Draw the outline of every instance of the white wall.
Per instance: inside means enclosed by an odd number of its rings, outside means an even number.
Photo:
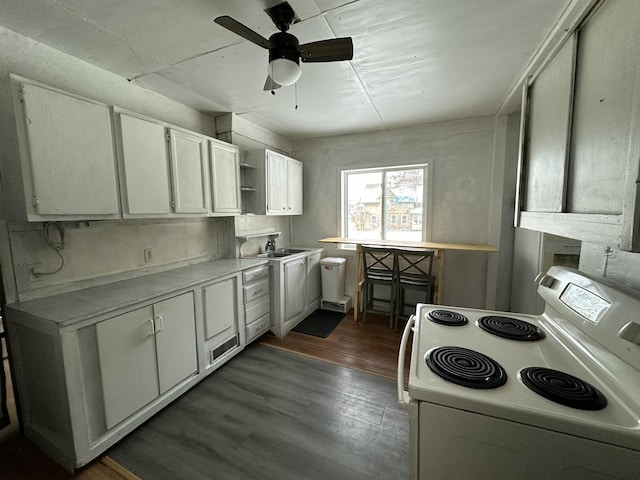
[[[501,214],[491,216],[494,179],[494,147],[496,124],[494,117],[482,117],[375,132],[294,141],[292,155],[304,163],[304,216],[293,218],[293,244],[322,245],[315,243],[322,237],[340,236],[340,170],[391,165],[403,165],[428,162],[432,178],[433,192],[432,241],[483,244],[491,243],[492,222],[500,224]],[[485,308],[488,256],[493,254],[449,251],[446,257],[443,304]],[[353,253],[325,245],[328,255],[348,257],[347,292],[353,292],[354,264]],[[504,175],[498,172],[497,177],[501,179]]]
[[[232,247],[233,221],[209,219],[178,221],[125,221],[101,224],[95,227],[82,229],[67,221],[67,245],[63,252],[66,260],[65,268],[58,274],[35,279],[28,273],[32,265],[40,264],[43,269],[55,269],[59,263],[57,255],[47,247],[42,234],[42,224],[8,223],[5,208],[4,187],[0,191],[0,262],[8,303],[61,290],[76,288],[80,281],[84,287],[108,275],[136,272],[145,268],[160,268],[173,262],[192,261],[209,256],[222,256]],[[9,75],[13,73],[72,93],[124,108],[195,131],[215,136],[215,122],[213,118],[152,92],[130,84],[127,80],[4,28],[0,26],[0,171],[2,184],[11,180],[7,166],[18,159],[18,150]],[[154,263],[144,264],[142,254],[143,248],[154,247]]]

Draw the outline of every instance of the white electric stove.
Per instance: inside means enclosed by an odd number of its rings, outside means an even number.
[[[558,479],[571,480],[640,479],[640,295],[631,289],[566,268],[552,267],[547,274],[540,276],[538,292],[547,303],[543,315],[529,315],[426,304],[419,304],[404,331],[398,363],[398,385],[400,406],[409,410],[411,478],[441,480],[457,479],[500,480]],[[403,381],[404,356],[412,329],[413,335],[408,391]]]

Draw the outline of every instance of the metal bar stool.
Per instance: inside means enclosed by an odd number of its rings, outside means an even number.
[[[389,324],[392,329],[394,324],[395,307],[397,290],[396,279],[396,260],[395,249],[380,247],[373,247],[361,245],[363,271],[364,275],[363,294],[363,323],[365,323],[367,311],[382,313],[387,311],[374,310],[374,301],[379,302],[384,302],[389,304]],[[376,285],[389,287],[389,298],[375,297],[375,287]]]
[[[394,320],[394,328],[398,328],[398,320],[401,316],[404,317],[404,310],[406,306],[415,306],[415,303],[407,303],[405,299],[406,290],[412,290],[424,293],[424,301],[427,303],[433,303],[433,297],[435,278],[432,274],[433,261],[435,253],[433,250],[424,250],[396,249],[396,284],[397,288],[396,299],[396,312]]]

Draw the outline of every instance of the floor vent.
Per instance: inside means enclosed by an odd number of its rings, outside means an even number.
[[[213,363],[216,359],[220,357],[230,350],[238,346],[239,346],[239,336],[237,333],[236,335],[221,345],[215,348],[210,351],[211,363]]]

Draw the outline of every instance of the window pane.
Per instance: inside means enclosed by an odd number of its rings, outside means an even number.
[[[382,226],[380,221],[382,213],[382,172],[366,173],[349,173],[347,176],[347,217],[346,221],[347,227],[346,237],[358,239],[382,239]]]
[[[417,217],[422,218],[422,211],[424,168],[393,171],[388,171],[386,175],[386,213],[391,220],[386,229],[386,239],[393,240],[416,241],[422,241],[422,223],[407,222],[406,219],[410,214],[413,218]],[[405,220],[400,222],[396,221],[398,217]]]

